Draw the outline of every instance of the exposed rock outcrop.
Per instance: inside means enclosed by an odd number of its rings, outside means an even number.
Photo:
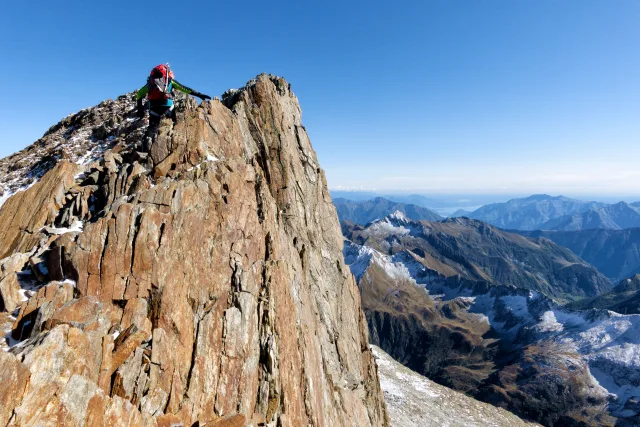
[[[193,100],[180,100],[175,121],[163,119],[148,157],[133,148],[144,136],[145,124],[132,118],[130,95],[99,106],[96,113],[81,112],[53,128],[36,146],[69,146],[69,135],[75,133],[91,138],[106,151],[88,156],[60,155],[38,183],[8,199],[0,210],[1,248],[4,257],[25,252],[36,286],[15,314],[9,353],[2,356],[2,378],[13,385],[0,391],[0,421],[14,425],[192,425],[197,422],[208,425],[331,426],[385,426],[389,424],[368,339],[358,289],[341,253],[343,238],[322,171],[301,121],[301,109],[287,82],[280,78],[262,75],[242,89],[198,106]]]

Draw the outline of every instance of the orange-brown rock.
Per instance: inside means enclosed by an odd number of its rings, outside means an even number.
[[[74,300],[57,309],[53,314],[46,322],[46,328],[50,329],[60,324],[67,324],[85,331],[90,331],[101,330],[106,333],[114,324],[119,323],[122,317],[122,309],[108,302],[104,303],[94,297],[89,296]]]
[[[247,421],[246,416],[242,415],[231,415],[212,422],[212,427],[244,427],[248,425]]]
[[[46,218],[39,227],[70,224],[71,219],[85,219],[82,232],[66,233],[50,245],[37,240],[50,271],[47,276],[75,281],[73,300],[46,311],[43,302],[56,300],[42,290],[21,308],[19,318],[46,316],[31,333],[31,339],[11,350],[35,376],[16,408],[16,426],[39,422],[75,425],[192,425],[197,422],[260,423],[272,426],[387,426],[388,421],[355,281],[343,262],[341,231],[324,176],[304,128],[297,99],[284,79],[262,75],[241,90],[226,94],[223,100],[197,104],[192,100],[179,102],[175,121],[162,120],[147,160],[132,148],[143,136],[134,125],[119,127],[120,149],[105,152],[103,162],[87,167],[84,178],[60,186],[64,202],[53,216],[47,204],[34,218]],[[24,240],[8,246],[8,252],[22,248]],[[118,116],[117,122],[130,123],[125,116]]]
[[[61,161],[37,183],[27,190],[16,193],[0,207],[0,260],[16,252],[28,252],[37,244],[40,238],[39,233],[42,227],[53,222],[64,202],[67,190],[75,184],[74,176],[79,172],[79,166],[66,161]]]
[[[20,294],[21,287],[17,275],[28,261],[29,255],[21,253],[16,253],[0,261],[0,312],[5,311],[12,314],[22,301],[22,297]]]
[[[14,322],[13,333],[14,338],[19,340],[29,337],[32,331],[32,328],[36,322],[41,326],[53,315],[55,311],[73,299],[74,289],[70,283],[53,282],[43,287],[32,297],[26,302],[21,305],[19,312]],[[35,333],[39,332],[38,328]]]
[[[22,301],[22,298],[20,294],[21,287],[19,283],[17,273],[10,273],[0,279],[0,311],[6,311],[10,313],[14,312]]]
[[[0,350],[0,383],[5,392],[0,392],[0,425],[6,426],[11,418],[14,409],[19,405],[21,401],[29,380],[30,374],[29,370],[13,355]]]

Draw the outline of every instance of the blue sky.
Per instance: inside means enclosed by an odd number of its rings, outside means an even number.
[[[287,77],[301,101],[305,123],[332,188],[411,191],[426,193],[532,193],[610,195],[640,193],[640,0],[538,0],[522,1],[504,0],[362,1],[184,2],[19,2],[3,5],[3,24],[0,28],[0,50],[4,100],[0,105],[0,156],[5,156],[30,144],[64,116],[141,86],[151,66],[170,61],[178,80],[214,97],[264,71]]]

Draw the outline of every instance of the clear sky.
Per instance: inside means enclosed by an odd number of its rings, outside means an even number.
[[[151,1],[39,1],[3,3],[0,31],[0,70],[4,98],[0,105],[0,158],[29,145],[64,116],[143,85],[151,66],[170,61],[179,81],[214,97],[264,71],[286,77],[301,101],[305,123],[332,188],[391,190],[408,190],[425,193],[491,193],[640,194],[640,0],[551,0],[289,1]]]

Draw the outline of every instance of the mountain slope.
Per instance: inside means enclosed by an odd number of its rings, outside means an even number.
[[[0,212],[2,267],[1,290],[6,311],[9,300],[16,311],[2,313],[0,324],[10,329],[0,359],[0,425],[102,425],[143,426],[194,425],[221,426],[265,423],[275,426],[387,426],[388,421],[373,357],[369,348],[357,286],[344,263],[339,224],[322,171],[301,121],[300,106],[284,79],[262,74],[242,89],[198,106],[193,99],[179,101],[176,120],[163,119],[148,156],[133,149],[145,133],[146,121],[134,119],[133,96],[126,96],[67,118],[33,146],[9,160],[19,168],[23,184],[12,186],[7,177],[17,171],[3,163],[1,181],[13,191],[37,183],[7,199]],[[52,155],[44,164],[37,155],[41,149]],[[89,156],[68,153],[77,146]]]
[[[485,403],[480,402],[465,395],[435,383],[398,363],[381,349],[373,345],[373,352],[379,367],[382,387],[389,410],[393,427],[439,427],[443,426],[456,427],[521,427],[534,425],[520,419],[512,413]]]
[[[624,316],[604,311],[570,312],[538,292],[454,276],[446,277],[434,269],[432,262],[412,251],[397,252],[393,255],[347,241],[345,248],[345,259],[358,280],[372,342],[403,364],[439,383],[470,394],[479,399],[510,410],[545,426],[635,426],[640,422],[640,409],[636,404],[640,386],[637,374],[640,370],[640,315]],[[401,239],[404,233],[396,229],[393,237]]]
[[[551,220],[565,216],[587,211],[591,209],[596,209],[605,205],[597,202],[585,202],[568,198],[562,196],[554,197],[546,195],[535,195],[526,198],[510,200],[504,203],[497,203],[484,206],[469,214],[469,218],[481,220],[503,229],[526,230],[534,230]]]
[[[469,211],[464,209],[460,209],[456,211],[451,215],[450,216],[451,218],[462,217],[470,217],[470,216],[472,213],[472,211]]]
[[[546,230],[553,230],[566,231],[596,229],[609,229],[618,230],[637,227],[640,227],[640,210],[624,202],[621,202],[614,205],[608,205],[600,207],[596,209],[589,209],[588,211],[560,217],[549,221],[541,225],[539,229]]]
[[[409,218],[416,220],[438,221],[443,219],[441,216],[425,208],[412,204],[397,203],[380,197],[370,200],[357,202],[341,198],[337,198],[333,200],[337,210],[340,221],[349,221],[358,224],[365,225],[373,221],[384,217],[397,211],[405,215]]]
[[[537,238],[547,238],[560,245],[569,249],[575,254],[598,269],[605,276],[615,283],[640,272],[640,227],[622,230],[611,230],[599,229],[572,231],[545,231],[517,232],[526,236]]]
[[[640,275],[636,275],[622,281],[615,287],[611,291],[598,296],[598,297],[581,300],[571,304],[570,307],[574,309],[589,309],[593,308],[610,310],[622,314],[640,314]]]
[[[482,281],[541,292],[553,298],[570,300],[582,296],[593,296],[611,289],[612,284],[592,267],[567,250],[546,239],[532,240],[519,235],[503,231],[482,222],[463,218],[449,219],[438,223],[412,221],[398,213],[363,227],[357,226],[343,227],[343,234],[351,241],[392,255],[404,253],[407,258],[413,256],[409,252],[420,257],[426,266],[448,277],[458,275],[469,280]]]

